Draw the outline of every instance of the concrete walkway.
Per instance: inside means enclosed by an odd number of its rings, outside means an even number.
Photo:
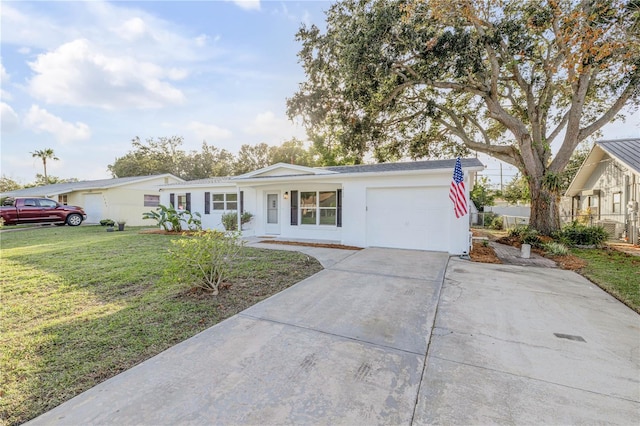
[[[84,425],[89,424],[406,424],[488,424],[592,423],[631,424],[640,416],[640,317],[577,274],[557,269],[481,264],[448,257],[445,253],[382,249],[367,249],[359,252],[323,249],[327,269],[86,392],[30,422],[34,424]]]

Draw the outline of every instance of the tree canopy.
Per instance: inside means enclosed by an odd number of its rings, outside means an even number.
[[[108,168],[114,177],[142,176],[166,173],[170,173],[187,180],[203,179],[209,177],[238,175],[280,162],[309,166],[315,166],[323,163],[312,147],[307,149],[302,141],[293,138],[279,146],[270,146],[265,143],[260,143],[255,145],[243,144],[236,157],[228,151],[203,142],[200,151],[185,152],[182,148],[183,138],[179,136],[166,137],[151,138],[143,142],[137,137],[132,140],[132,149],[122,157],[118,157]]]
[[[624,107],[637,108],[640,98],[640,73],[639,0],[342,0],[333,5],[327,13],[325,33],[315,26],[302,26],[296,37],[302,44],[299,57],[308,78],[288,102],[289,117],[300,116],[312,135],[325,142],[332,151],[339,147],[360,162],[369,152],[380,162],[403,158],[450,157],[474,151],[485,153],[517,167],[528,182],[532,201],[531,224],[545,234],[559,228],[558,206],[561,175],[577,145],[616,118]]]
[[[44,172],[44,183],[45,185],[50,183],[47,173],[47,160],[59,160],[59,158],[55,155],[54,150],[50,148],[45,148],[47,149],[37,150],[31,153],[33,158],[39,158],[42,160]]]

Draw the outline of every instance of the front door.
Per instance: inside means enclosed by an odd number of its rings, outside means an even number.
[[[267,193],[266,196],[266,225],[265,230],[267,234],[280,234],[279,211],[279,193]]]

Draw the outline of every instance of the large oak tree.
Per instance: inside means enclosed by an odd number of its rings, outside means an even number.
[[[532,205],[531,224],[544,234],[560,227],[558,211],[561,175],[577,145],[616,118],[624,107],[637,108],[640,96],[640,49],[639,0],[392,0],[370,1],[342,0],[328,9],[325,32],[314,26],[302,26],[297,36],[302,45],[299,56],[308,78],[288,102],[289,117],[301,116],[312,136],[322,136],[332,150],[337,144],[347,153],[361,159],[370,152],[379,162],[408,157],[417,158],[460,155],[472,150],[490,155],[517,167],[529,184]]]

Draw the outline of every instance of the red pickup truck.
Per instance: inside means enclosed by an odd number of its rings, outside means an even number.
[[[20,197],[7,199],[0,208],[1,219],[5,225],[12,225],[28,223],[53,223],[57,225],[62,225],[67,224],[71,226],[78,226],[88,217],[81,207],[63,205],[53,200],[45,198],[34,198]]]

